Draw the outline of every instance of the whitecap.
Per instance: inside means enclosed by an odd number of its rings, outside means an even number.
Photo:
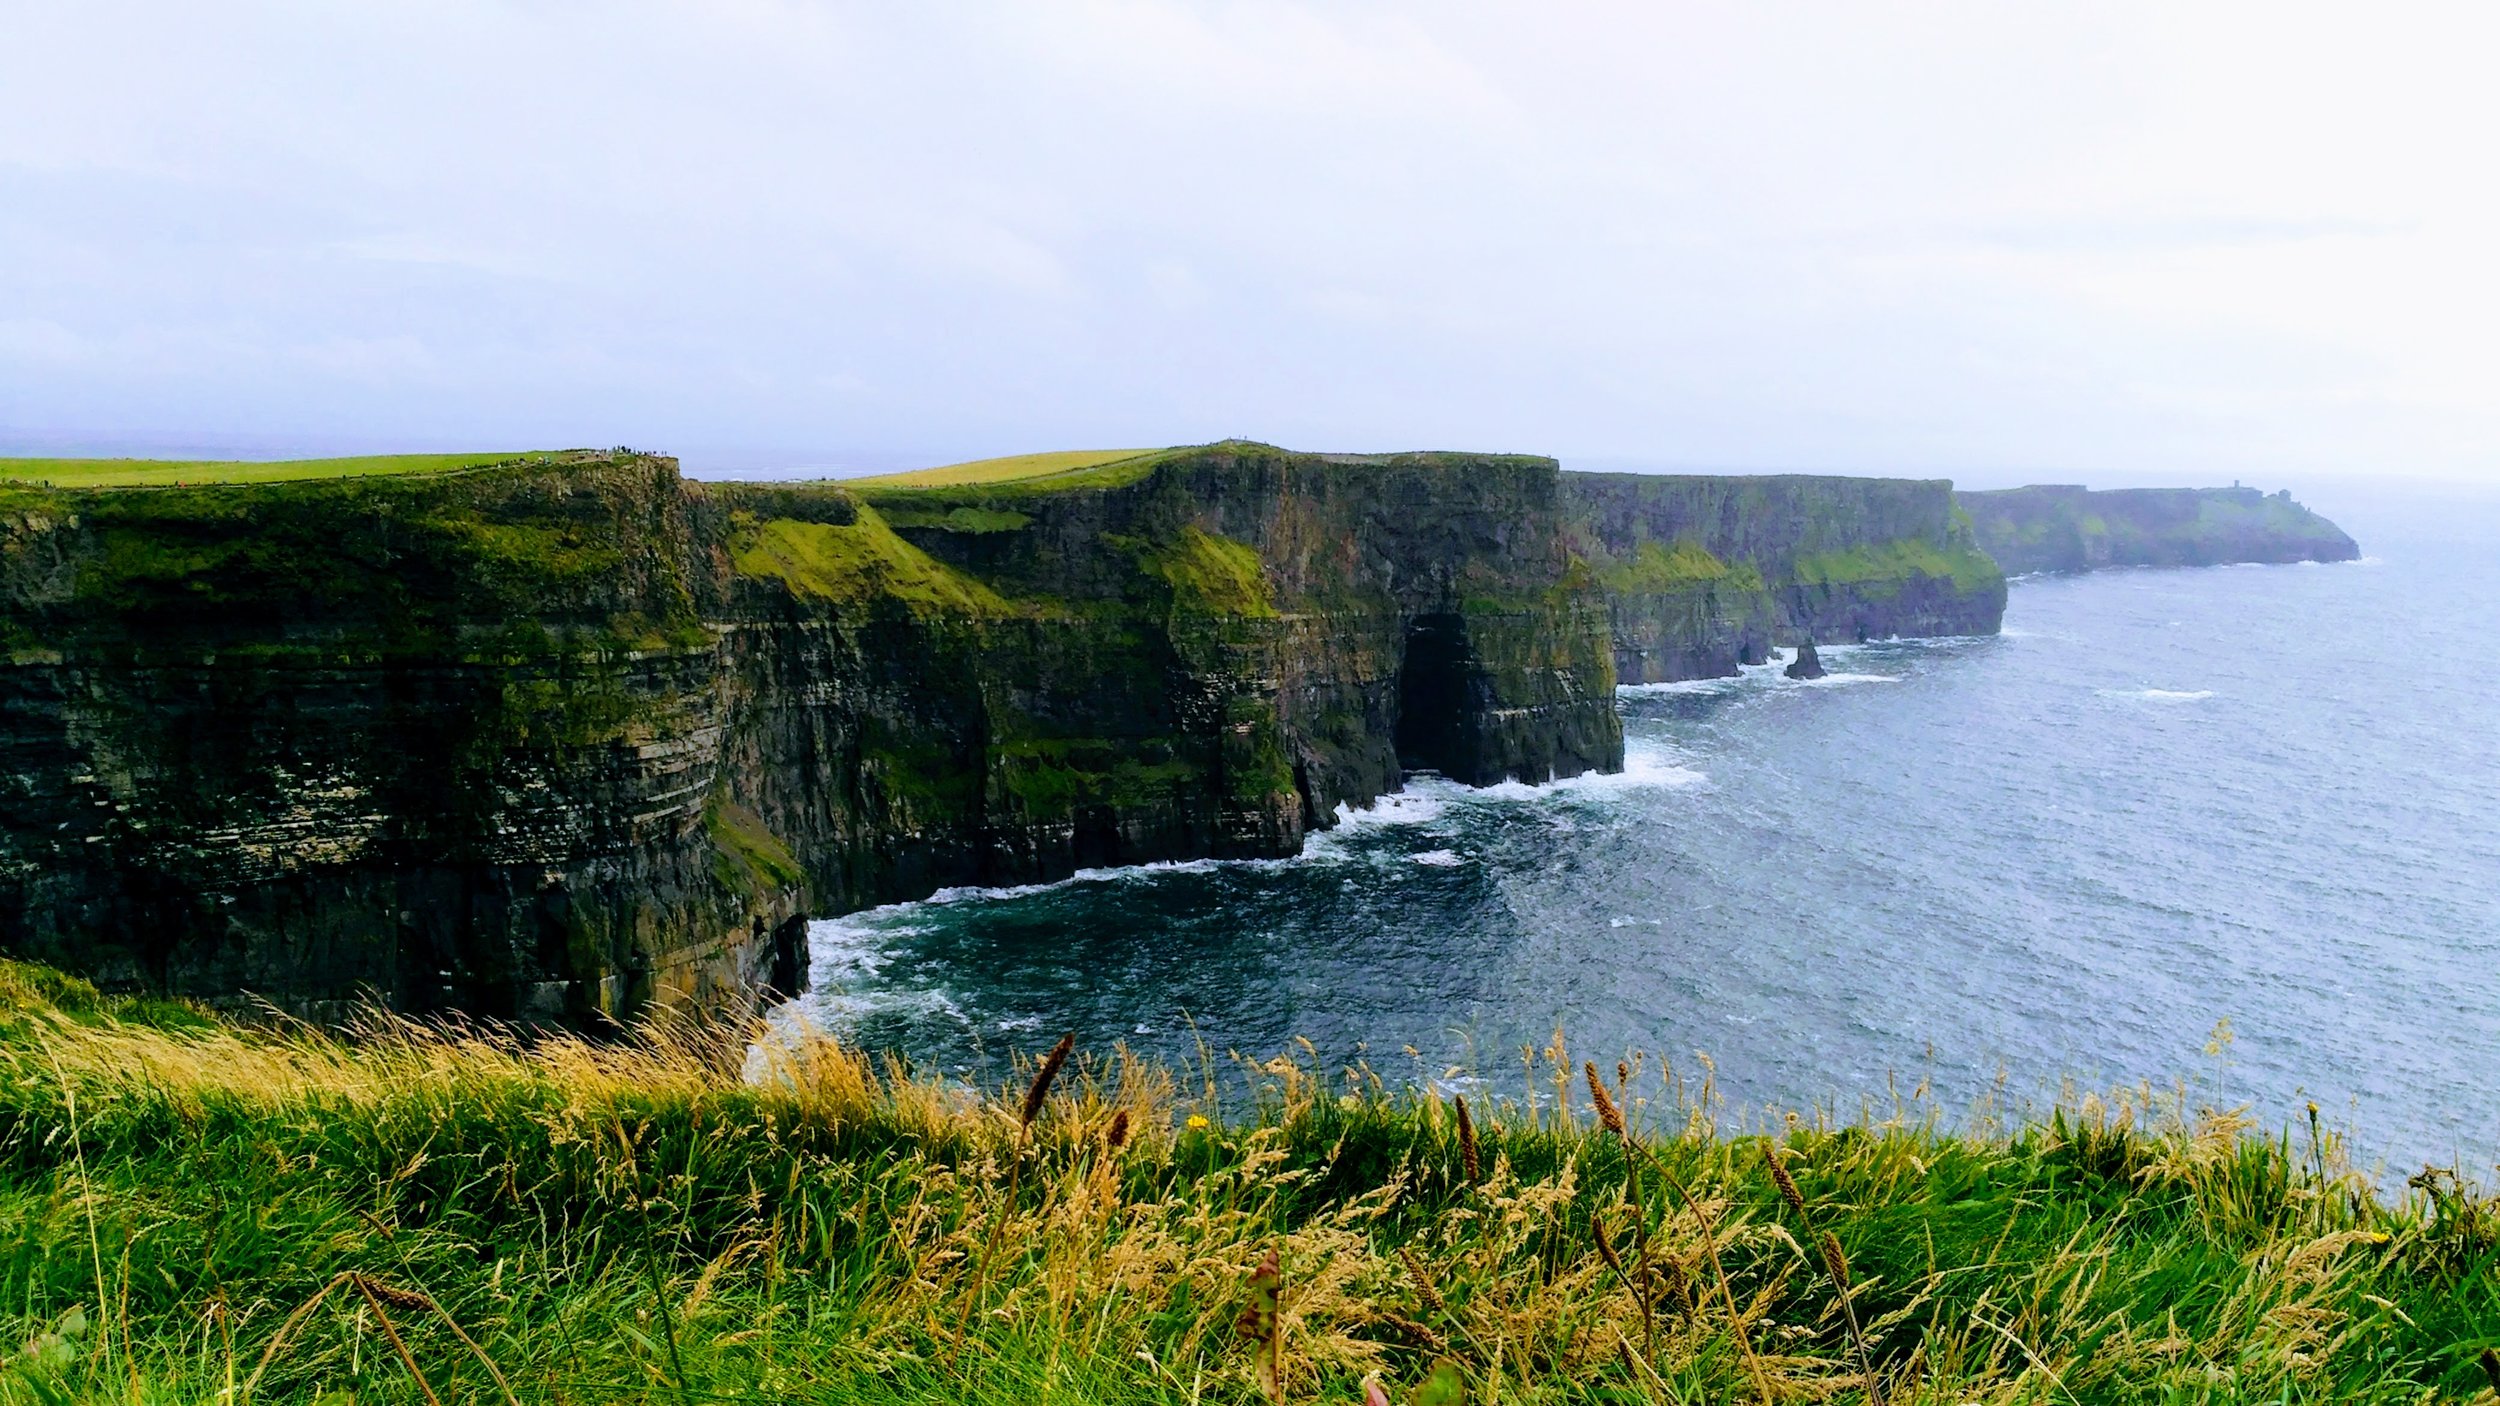
[[[1569,795],[1602,794],[1637,790],[1678,788],[1704,783],[1709,779],[1705,773],[1680,763],[1681,753],[1670,747],[1645,747],[1627,750],[1624,767],[1620,772],[1604,773],[1594,772],[1537,783],[1509,780],[1478,788],[1460,790],[1465,796],[1497,801],[1517,801]]]
[[[974,902],[1009,901],[1081,886],[1155,881],[1176,874],[1207,874],[1230,868],[1253,869],[1341,857],[1307,850],[1303,855],[1279,858],[1162,860],[1130,865],[1084,868],[1058,880],[1026,884],[994,886],[956,886],[938,889],[925,899],[901,902],[867,910],[860,916],[894,914],[922,904],[947,905]]]
[[[2154,688],[2134,689],[2095,689],[2097,696],[2108,698],[2172,704],[2202,701],[2216,696],[2214,690],[2174,690]]]
[[[1337,804],[1331,829],[1340,830],[1385,826],[1420,825],[1439,818],[1446,806],[1446,800],[1430,783],[1442,780],[1432,773],[1418,772],[1411,777],[1405,789],[1378,797],[1368,806],[1357,808],[1345,801]]]
[[[1461,856],[1449,849],[1437,849],[1408,856],[1410,863],[1431,867],[1457,867],[1465,862]]]
[[[1742,674],[1673,681],[1618,684],[1617,693],[1639,696],[1710,694],[1726,691],[1743,685],[1747,681]]]
[[[1842,672],[1844,673],[1827,673],[1819,678],[1791,680],[1785,681],[1802,686],[1835,686],[1860,683],[1896,683],[1904,681],[1900,676]]]

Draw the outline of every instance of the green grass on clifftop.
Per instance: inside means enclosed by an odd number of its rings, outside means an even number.
[[[844,482],[867,488],[957,487],[1008,482],[1036,478],[1091,468],[1154,452],[1147,449],[1113,449],[1045,452],[970,461],[933,468],[855,478]]]
[[[88,488],[260,483],[316,479],[440,472],[502,463],[529,456],[516,452],[384,455],[281,461],[243,461],[29,458],[0,458],[0,479],[65,488]]]
[[[1840,1125],[1814,1116],[1734,1128],[1711,1092],[1650,1065],[1583,1066],[1557,1045],[1470,1091],[1470,1103],[1281,1060],[1236,1068],[1253,1086],[1083,1048],[1054,1082],[979,1091],[832,1043],[687,1022],[598,1043],[369,1021],[355,1039],[226,1024],[174,1005],[119,1002],[71,980],[0,962],[0,1402],[617,1402],[1352,1403],[1372,1373],[1401,1404],[1435,1373],[1479,1403],[2134,1403],[2491,1403],[2486,1353],[2500,1342],[2500,1208],[2440,1173],[2382,1195],[2344,1167],[2336,1138],[2268,1140],[2187,1092],[2120,1091],[2031,1123],[1976,1117],[1955,1133],[1915,1102]]]

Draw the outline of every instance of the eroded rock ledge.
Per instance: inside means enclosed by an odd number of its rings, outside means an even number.
[[[1844,479],[1663,479],[1561,474],[1551,459],[1474,455],[1316,456],[1227,442],[1027,482],[942,490],[688,483],[663,456],[587,452],[436,475],[183,490],[0,491],[0,945],[131,987],[335,1017],[370,995],[401,1009],[597,1024],[660,1002],[716,1003],[801,980],[804,919],[964,884],[1045,881],[1091,865],[1297,852],[1307,831],[1431,768],[1471,784],[1620,767],[1615,682],[1726,673],[1779,640],[1994,631],[2004,582],[1955,518],[1946,484]]]

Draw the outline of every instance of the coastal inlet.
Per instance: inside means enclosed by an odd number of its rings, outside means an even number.
[[[2454,725],[2491,709],[2472,653],[2417,647],[2500,593],[2487,549],[2494,514],[2442,506],[2378,512],[2365,527],[2374,555],[2358,564],[2119,572],[2017,581],[2002,637],[1824,647],[1825,678],[1798,683],[1767,664],[1735,678],[1623,689],[1625,774],[1479,791],[1425,779],[1316,838],[1303,859],[1097,873],[1047,888],[960,891],[811,925],[816,987],[789,1013],[953,1071],[986,1071],[1072,1027],[1094,1049],[1120,1042],[1170,1057],[1272,1052],[1306,1037],[1326,1063],[1367,1061],[1387,1076],[1526,1095],[1519,1055],[1563,1027],[1575,1051],[1605,1063],[1639,1049],[1699,1081],[1706,1052],[1731,1103],[1828,1101],[1849,1115],[1930,1081],[1945,1109],[2044,1100],[2062,1087],[2183,1078],[2213,1107],[2249,1103],[2264,1127],[2297,1125],[2310,1098],[2398,1174],[2455,1158],[2486,1173],[2500,1142],[2500,996],[2482,977],[2500,957],[2500,732]]]

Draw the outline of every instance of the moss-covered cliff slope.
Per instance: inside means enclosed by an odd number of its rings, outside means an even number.
[[[2008,573],[2072,572],[2117,566],[2176,566],[2352,560],[2360,554],[2356,542],[2329,520],[2293,501],[2287,490],[2268,495],[2254,488],[2088,490],[2078,485],[2039,485],[2016,489],[1959,493],[1956,499],[1972,520],[1979,542]]]
[[[2003,582],[1954,518],[1946,485],[1829,479],[1653,479],[1562,474],[1550,459],[1475,455],[1318,456],[1234,443],[1126,456],[1031,478],[969,483],[768,486],[685,482],[661,456],[576,452],[426,473],[243,486],[0,490],[0,945],[132,987],[231,1001],[249,992],[319,1017],[372,994],[397,1007],[592,1023],[660,1000],[708,1004],[799,979],[803,919],[961,884],[1043,881],[1095,864],[1296,853],[1306,831],[1430,768],[1471,784],[1619,767],[1615,681],[1727,672],[1777,639],[1993,631]]]
[[[1731,674],[1740,663],[1762,663],[1773,643],[1995,633],[2006,603],[2003,573],[1975,543],[1966,518],[1954,510],[1950,482],[1814,476],[1563,475],[1576,538],[1608,599],[1621,681],[1653,682]]]

